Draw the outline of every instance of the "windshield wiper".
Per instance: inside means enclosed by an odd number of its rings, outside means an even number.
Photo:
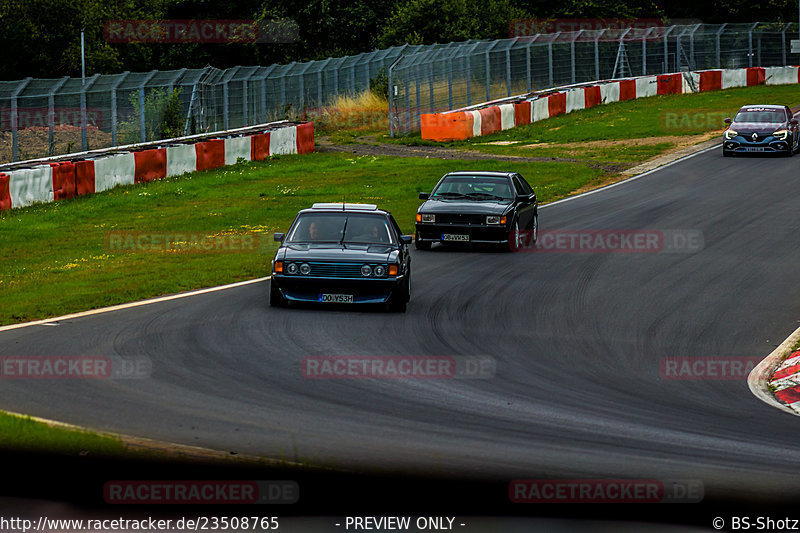
[[[507,200],[506,198],[499,196],[487,193],[470,193],[465,196],[471,199],[475,199],[477,197],[483,197],[491,199],[500,200]]]
[[[443,192],[439,193],[435,193],[433,196],[437,197],[440,196],[450,198],[462,198],[467,196],[463,194],[455,192]]]

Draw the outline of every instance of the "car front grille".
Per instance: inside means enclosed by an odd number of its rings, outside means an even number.
[[[354,278],[358,278],[362,277],[361,272],[362,263],[339,263],[317,262],[308,262],[311,269],[309,276],[314,277],[331,277]]]
[[[441,224],[479,225],[484,225],[486,220],[486,215],[466,214],[436,214],[436,223]]]

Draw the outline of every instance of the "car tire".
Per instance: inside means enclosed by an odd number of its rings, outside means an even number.
[[[733,154],[727,151],[723,150],[722,154],[724,158],[725,157],[732,157],[733,155]]]
[[[278,288],[271,282],[270,285],[270,298],[269,302],[271,307],[286,307],[288,303],[286,299],[282,296]]]
[[[535,244],[538,240],[538,210],[534,213],[533,220],[531,226],[531,238],[528,244],[531,245]]]
[[[410,298],[410,271],[409,271],[404,284],[402,288],[396,289],[391,295],[387,307],[390,312],[405,313],[407,309],[407,305]]]
[[[419,234],[417,233],[414,240],[415,245],[415,249],[418,250],[427,251],[431,249],[431,244],[430,242],[420,241],[419,236]]]
[[[508,249],[512,252],[517,252],[521,248],[520,239],[519,220],[515,219],[513,227],[508,236]]]

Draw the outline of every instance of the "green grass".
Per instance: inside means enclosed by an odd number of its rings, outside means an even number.
[[[53,426],[24,417],[10,414],[0,411],[0,448],[7,450],[44,451],[72,455],[77,455],[89,451],[93,454],[108,456],[120,455],[128,452],[123,442],[115,437],[96,434],[91,432]]]
[[[429,191],[442,175],[454,169],[518,170],[532,182],[543,202],[560,197],[601,177],[602,171],[563,163],[511,164],[493,161],[474,162],[432,159],[355,156],[338,153],[317,153],[301,156],[284,156],[264,162],[248,162],[220,169],[134,186],[123,187],[91,196],[0,213],[0,324],[20,322],[268,275],[271,259],[277,244],[272,241],[272,233],[287,230],[297,211],[319,201],[341,201],[375,203],[392,211],[404,231],[411,234],[420,191]],[[132,232],[149,235],[250,233],[258,237],[254,247],[239,252],[179,253],[123,251],[109,247],[108,232]]]
[[[726,117],[732,117],[741,106],[754,103],[795,105],[800,103],[800,85],[778,85],[739,88],[686,95],[665,95],[601,105],[489,135],[454,143],[435,143],[420,139],[418,134],[406,137],[399,137],[390,141],[405,144],[422,144],[476,148],[472,145],[495,141],[509,141],[563,143],[569,142],[630,139],[647,137],[695,135],[724,128],[722,120]],[[380,140],[388,140],[383,135]]]

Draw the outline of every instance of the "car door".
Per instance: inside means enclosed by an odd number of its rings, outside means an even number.
[[[535,206],[533,191],[527,183],[518,174],[512,175],[512,180],[517,195],[522,195],[526,196],[526,200],[517,203],[517,210],[520,229],[527,229],[531,227]]]
[[[792,147],[797,146],[797,143],[800,142],[800,128],[798,128],[798,125],[793,123],[794,116],[791,110],[788,106],[785,106],[785,110],[787,114],[787,125],[790,132],[790,138],[792,141]]]

